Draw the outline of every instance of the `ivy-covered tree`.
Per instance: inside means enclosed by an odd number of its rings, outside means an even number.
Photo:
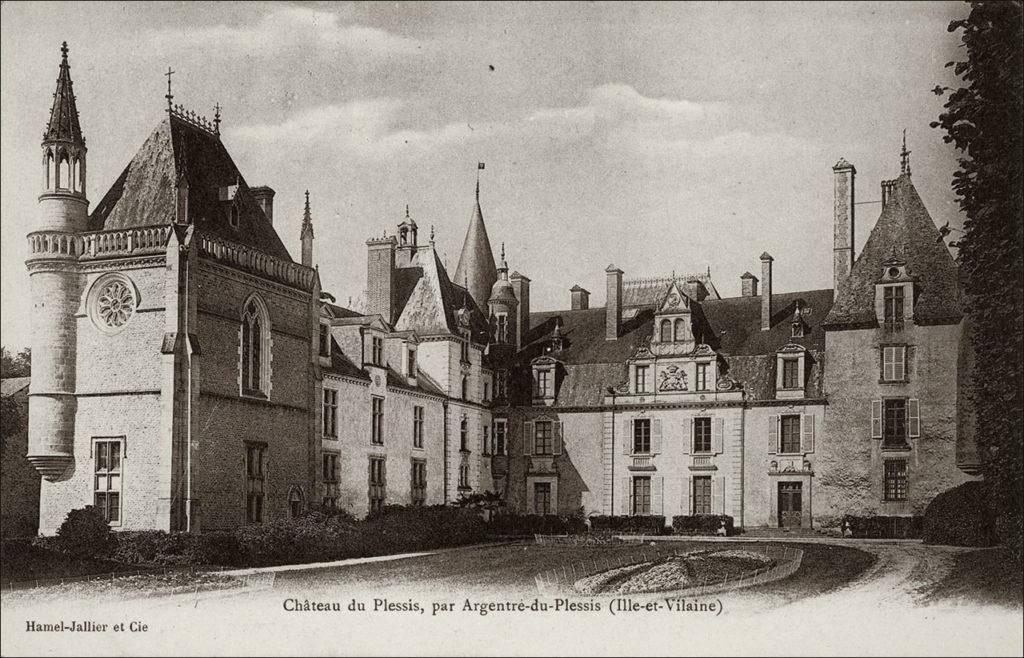
[[[1021,560],[1024,456],[1024,401],[1022,397],[1022,335],[1024,331],[1024,255],[1022,249],[1024,216],[1024,148],[1022,140],[1024,112],[1022,1],[1004,2],[972,2],[968,18],[949,23],[949,32],[960,31],[966,59],[948,63],[965,86],[955,90],[936,86],[935,94],[948,94],[944,112],[931,125],[945,131],[944,141],[953,144],[962,154],[951,185],[966,216],[963,235],[958,244],[967,313],[970,317],[976,362],[971,390],[979,424],[975,432],[987,482],[1003,529],[1017,559]]]
[[[31,353],[30,348],[24,348],[14,357],[5,346],[0,349],[0,378],[19,377],[29,376],[31,368]]]

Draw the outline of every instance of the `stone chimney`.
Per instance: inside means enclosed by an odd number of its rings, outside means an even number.
[[[741,275],[741,296],[746,297],[758,296],[758,278],[748,271]]]
[[[393,299],[393,276],[395,269],[395,258],[397,243],[397,239],[393,236],[367,240],[367,279],[366,314],[380,314],[386,322],[392,323]]]
[[[571,306],[572,310],[584,310],[589,309],[589,291],[588,291],[577,284],[570,289],[571,295]]]
[[[889,203],[893,195],[897,180],[885,180],[881,181],[881,204],[883,208]]]
[[[271,188],[267,186],[260,186],[258,187],[250,188],[249,192],[263,212],[270,224],[273,224],[273,199],[275,195],[275,191]]]
[[[851,272],[854,258],[855,202],[855,168],[843,158],[833,167],[834,177],[834,265],[833,288],[838,290],[840,283],[846,279]]]
[[[762,277],[761,281],[762,285],[761,298],[761,330],[764,331],[771,329],[772,302],[772,266],[773,258],[765,251],[760,258],[762,265]]]
[[[530,279],[518,272],[513,272],[510,277],[514,293],[519,303],[516,312],[515,325],[516,343],[516,350],[521,349],[526,342],[526,336],[530,327],[529,323],[530,309]]]
[[[610,264],[606,269],[607,279],[606,312],[606,340],[616,340],[620,333],[622,321],[622,285],[623,271]]]

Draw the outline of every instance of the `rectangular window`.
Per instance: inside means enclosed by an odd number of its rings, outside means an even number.
[[[534,454],[541,455],[551,455],[553,450],[553,429],[551,421],[537,421],[535,424],[535,447]]]
[[[506,441],[507,425],[506,420],[502,419],[503,420],[495,420],[493,434],[494,434],[495,452],[496,455],[506,455]]]
[[[112,524],[120,524],[121,520],[122,440],[97,440],[94,445],[95,469],[94,504],[108,522]]]
[[[486,456],[491,454],[490,438],[489,433],[489,428],[485,423],[482,427],[482,454]]]
[[[633,422],[633,454],[648,454],[651,450],[651,419],[635,419]]]
[[[800,453],[800,439],[801,419],[800,415],[783,415],[780,420],[781,438],[780,452],[784,454],[793,454]]]
[[[696,366],[696,377],[695,390],[700,391],[708,391],[708,371],[709,365],[705,363],[698,363]]]
[[[692,513],[695,515],[704,515],[712,513],[712,478],[708,476],[693,477],[693,494]]]
[[[484,386],[483,399],[485,402],[490,400],[490,385],[488,382],[484,382]]]
[[[383,428],[384,422],[384,398],[374,396],[371,398],[372,406],[371,429],[371,443],[381,446],[384,442]]]
[[[460,425],[460,451],[465,452],[469,452],[468,441],[468,419],[462,418]]]
[[[378,366],[382,366],[384,361],[383,355],[384,351],[384,341],[382,337],[373,336],[371,339],[372,350],[371,357],[371,363]]]
[[[500,344],[506,342],[508,322],[507,315],[501,314],[497,316],[496,342]]]
[[[328,325],[324,324],[320,324],[319,339],[319,354],[322,356],[329,356],[330,354],[329,347],[330,349],[330,330]]]
[[[411,463],[411,501],[412,505],[421,506],[426,503],[426,462],[423,460],[413,459]]]
[[[905,445],[907,438],[907,408],[905,399],[883,399],[883,440],[886,444],[895,445]]]
[[[782,359],[782,385],[784,389],[796,389],[801,388],[799,380],[799,363],[797,359]]]
[[[468,337],[463,337],[460,347],[461,353],[461,361],[464,363],[470,363],[469,351],[470,343]]]
[[[549,397],[551,394],[551,383],[550,381],[551,371],[547,370],[541,370],[537,372],[537,393],[538,397]]]
[[[414,406],[413,411],[413,448],[424,448],[424,423],[425,415],[424,408],[420,406]]]
[[[323,437],[332,439],[337,438],[337,421],[338,393],[336,390],[325,388],[323,392]]]
[[[712,449],[712,439],[711,418],[703,417],[693,419],[693,452],[697,453],[704,452],[710,452]]]
[[[386,499],[386,463],[384,457],[369,457],[369,511],[372,513],[380,510],[384,507]]]
[[[331,453],[323,453],[323,481],[326,483],[332,483],[337,482],[338,470],[337,454]]]
[[[644,393],[648,392],[649,378],[649,374],[650,370],[649,366],[635,366],[635,393]]]
[[[459,478],[459,489],[470,489],[470,467],[468,463],[464,463],[460,465]]]
[[[647,476],[642,477],[634,477],[632,484],[632,515],[649,515],[651,512],[651,478]]]
[[[496,383],[496,399],[502,400],[507,397],[507,372],[503,370],[499,370],[497,374]]]
[[[534,514],[547,515],[552,513],[551,500],[552,487],[550,482],[536,482],[534,485]]]
[[[906,372],[906,346],[887,346],[883,348],[883,356],[882,377],[883,381],[904,381]]]
[[[407,351],[407,376],[414,379],[417,375],[416,349],[410,347]]]
[[[884,461],[884,493],[886,501],[902,501],[907,500],[908,482],[907,461],[903,459],[890,459]]]
[[[248,523],[260,523],[264,520],[263,511],[264,507],[266,446],[258,444],[247,444],[245,448],[246,452],[246,519]]]
[[[883,298],[884,302],[884,321],[887,327],[891,329],[901,329],[904,316],[904,288],[901,284],[900,286],[888,286],[884,288]]]

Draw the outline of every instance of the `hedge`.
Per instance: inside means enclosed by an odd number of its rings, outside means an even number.
[[[902,516],[865,516],[843,515],[840,525],[840,529],[844,534],[848,523],[854,538],[874,538],[894,539],[922,538],[923,517],[919,516],[906,517]]]
[[[485,532],[492,536],[527,536],[539,534],[552,535],[581,534],[587,531],[585,520],[576,516],[567,516],[527,514],[502,513],[497,515],[489,522],[485,524]]]
[[[592,530],[608,530],[623,533],[652,534],[668,534],[671,530],[665,527],[665,516],[657,515],[643,516],[639,515],[633,516],[606,516],[602,515],[591,517]]]
[[[933,499],[925,511],[923,539],[925,543],[961,546],[990,546],[996,543],[996,525],[994,516],[991,512],[989,490],[984,482],[975,481],[965,483],[940,494]]]
[[[679,534],[694,535],[717,535],[723,521],[725,524],[726,534],[730,536],[736,534],[733,517],[726,515],[690,515],[673,517],[672,526],[674,531]]]

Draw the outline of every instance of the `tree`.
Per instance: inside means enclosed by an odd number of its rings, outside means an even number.
[[[12,357],[9,350],[5,347],[0,347],[0,377],[5,378],[30,376],[31,353],[30,348],[23,348],[16,356]]]
[[[1022,336],[1024,329],[1024,258],[1022,254],[1024,201],[1022,185],[1024,94],[1022,78],[1022,1],[1008,2],[973,2],[967,19],[950,22],[949,32],[961,31],[966,60],[947,63],[966,86],[956,90],[936,86],[934,93],[942,95],[950,92],[938,121],[930,124],[945,131],[944,139],[962,153],[951,185],[966,216],[963,238],[958,243],[966,306],[973,328],[971,339],[977,364],[973,376],[971,396],[979,419],[976,434],[985,477],[992,487],[992,502],[1016,559],[1021,560],[1024,454],[1024,401],[1022,397]]]

